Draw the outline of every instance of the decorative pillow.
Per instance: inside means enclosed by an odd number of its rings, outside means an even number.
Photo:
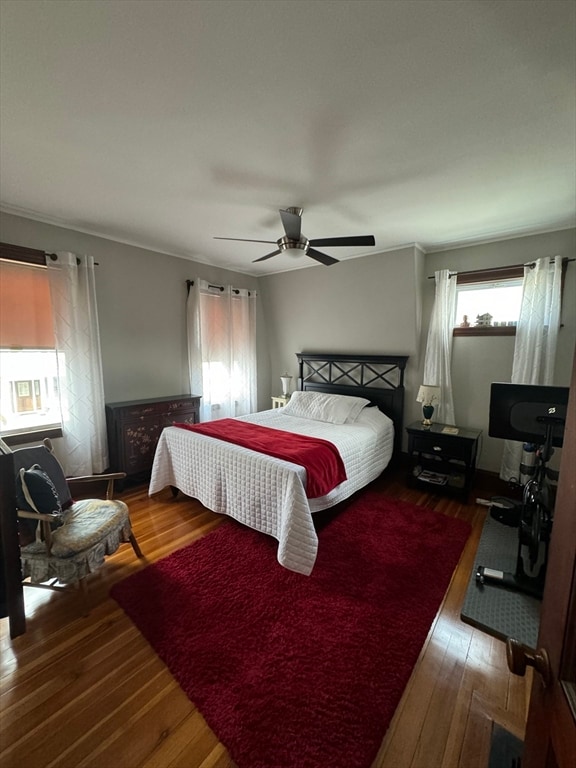
[[[45,514],[57,513],[57,517],[50,524],[53,530],[62,525],[62,506],[56,489],[50,478],[39,465],[35,464],[27,470],[22,468],[19,473],[16,483],[16,498],[18,509]],[[33,540],[40,525],[40,521],[26,518],[19,518],[20,538],[22,547]]]
[[[280,410],[283,414],[327,422],[334,424],[341,424],[355,422],[363,408],[369,405],[370,401],[364,398],[349,396],[307,391],[295,391],[286,406]]]

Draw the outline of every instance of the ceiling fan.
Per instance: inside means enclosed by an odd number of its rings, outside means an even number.
[[[285,251],[294,250],[301,250],[306,255],[327,266],[337,263],[339,260],[320,251],[316,250],[315,246],[337,247],[342,246],[375,246],[375,238],[371,235],[315,239],[309,240],[301,234],[301,220],[303,209],[298,207],[291,207],[279,210],[280,215],[286,235],[276,241],[243,239],[237,238],[215,237],[215,239],[262,243],[276,243],[277,249],[253,261],[254,263],[266,260]]]

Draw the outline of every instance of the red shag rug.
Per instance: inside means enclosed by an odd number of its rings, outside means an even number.
[[[373,492],[366,492],[320,530],[318,557],[312,574],[308,577],[283,569],[276,560],[277,541],[229,520],[205,537],[118,583],[110,592],[159,655],[240,768],[370,768],[444,596],[470,530],[468,523]]]

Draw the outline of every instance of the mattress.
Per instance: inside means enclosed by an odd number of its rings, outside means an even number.
[[[325,496],[312,499],[306,497],[306,470],[301,466],[177,427],[168,427],[163,430],[156,449],[149,489],[150,496],[168,486],[174,486],[216,513],[225,514],[250,527],[276,538],[278,542],[277,560],[285,568],[307,575],[311,574],[317,554],[318,541],[312,517],[312,513],[335,506],[378,477],[391,459],[394,439],[393,422],[376,408],[364,408],[355,422],[338,425],[284,414],[282,409],[274,409],[240,417],[244,421],[329,440],[338,448],[346,470],[347,479]]]

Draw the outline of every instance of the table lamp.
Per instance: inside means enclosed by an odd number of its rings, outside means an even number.
[[[284,397],[288,397],[290,393],[290,384],[292,380],[292,375],[286,373],[281,376],[282,389],[282,393]]]
[[[416,401],[422,403],[423,419],[423,426],[429,427],[433,424],[431,420],[434,412],[434,403],[439,403],[440,399],[440,387],[431,385],[420,385]]]

